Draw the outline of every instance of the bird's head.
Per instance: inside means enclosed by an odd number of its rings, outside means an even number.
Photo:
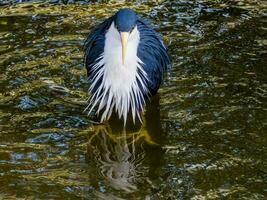
[[[116,28],[120,34],[122,49],[122,60],[123,64],[124,64],[126,53],[126,49],[129,36],[133,30],[136,26],[137,22],[137,16],[133,10],[126,8],[122,9],[120,9],[115,15],[114,23]]]

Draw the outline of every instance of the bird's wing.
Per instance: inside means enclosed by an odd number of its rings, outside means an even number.
[[[137,22],[137,26],[140,33],[140,40],[138,48],[138,54],[139,60],[140,58],[143,63],[143,68],[147,74],[149,80],[148,84],[148,88],[150,92],[152,95],[156,93],[162,80],[163,73],[167,68],[170,63],[170,59],[165,46],[164,45],[160,36],[154,29],[149,26],[147,22],[140,18],[139,18]]]
[[[84,60],[87,70],[87,72],[88,76],[89,76],[91,69],[92,66],[96,63],[98,59],[102,54],[104,50],[105,36],[106,31],[107,31],[111,24],[113,20],[113,17],[111,17],[105,20],[94,28],[89,34],[86,40],[85,39],[84,47],[85,51]]]
[[[147,19],[145,18],[138,17],[138,22],[145,26],[153,32],[157,38],[162,44],[165,49],[167,49],[164,44],[163,41],[163,40],[160,34],[157,32],[155,30],[156,27]]]

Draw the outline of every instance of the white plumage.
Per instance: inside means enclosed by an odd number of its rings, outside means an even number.
[[[95,107],[98,115],[101,110],[102,113],[101,122],[110,118],[113,110],[115,110],[121,119],[122,116],[126,124],[127,114],[131,109],[133,121],[137,115],[141,121],[139,112],[136,108],[136,101],[141,107],[141,111],[143,109],[144,95],[142,91],[147,91],[147,86],[146,84],[147,76],[141,65],[142,61],[138,58],[137,53],[140,35],[136,26],[129,35],[128,40],[124,65],[123,66],[121,53],[122,49],[120,35],[113,22],[105,35],[105,42],[104,51],[98,60],[97,64],[92,67],[92,71],[95,71],[94,80],[89,89],[90,94],[91,93],[98,80],[103,76],[103,80],[95,93],[90,98],[88,107],[85,109],[89,109],[89,115]],[[138,82],[141,84],[142,88],[139,88]],[[146,78],[144,80],[141,76]]]

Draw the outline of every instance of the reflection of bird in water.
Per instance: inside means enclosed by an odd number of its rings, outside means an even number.
[[[125,125],[129,113],[134,122],[136,117],[141,121],[140,113],[143,109],[146,99],[155,95],[162,81],[163,73],[170,61],[165,47],[160,37],[144,20],[139,17],[130,9],[121,9],[114,15],[95,27],[88,37],[85,44],[85,62],[87,70],[88,78],[90,85],[89,91],[91,95],[87,109],[89,115],[94,108],[97,115],[101,115],[101,122],[109,119],[112,113],[116,113],[119,118],[123,118]]]
[[[108,124],[96,125],[94,131],[90,133],[87,148],[89,158],[96,164],[100,177],[104,178],[106,185],[114,189],[128,193],[136,192],[138,184],[143,184],[150,185],[151,183],[150,179],[158,166],[163,150],[159,147],[162,141],[161,134],[161,129],[159,119],[160,121],[158,103],[159,105],[159,100],[158,96],[155,96],[147,107],[144,123],[136,130],[129,126],[127,131],[124,127],[118,128],[117,125],[116,120],[111,120]],[[97,196],[107,197],[102,193],[98,193]]]
[[[136,190],[135,182],[137,182],[144,172],[144,169],[140,169],[142,162],[144,158],[144,154],[143,150],[141,146],[139,147],[141,152],[137,153],[135,147],[136,149],[135,139],[136,139],[134,135],[127,138],[126,132],[122,133],[119,137],[113,136],[113,138],[110,138],[111,136],[109,132],[104,128],[102,129],[98,129],[97,135],[98,145],[93,147],[93,151],[95,158],[98,162],[98,169],[102,176],[105,177],[109,184],[114,188],[118,190],[122,190],[126,192],[130,192]]]

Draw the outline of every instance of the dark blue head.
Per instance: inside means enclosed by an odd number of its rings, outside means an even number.
[[[134,11],[130,9],[126,8],[122,9],[120,9],[115,15],[115,25],[119,32],[129,32],[136,26],[137,18],[137,17]]]

